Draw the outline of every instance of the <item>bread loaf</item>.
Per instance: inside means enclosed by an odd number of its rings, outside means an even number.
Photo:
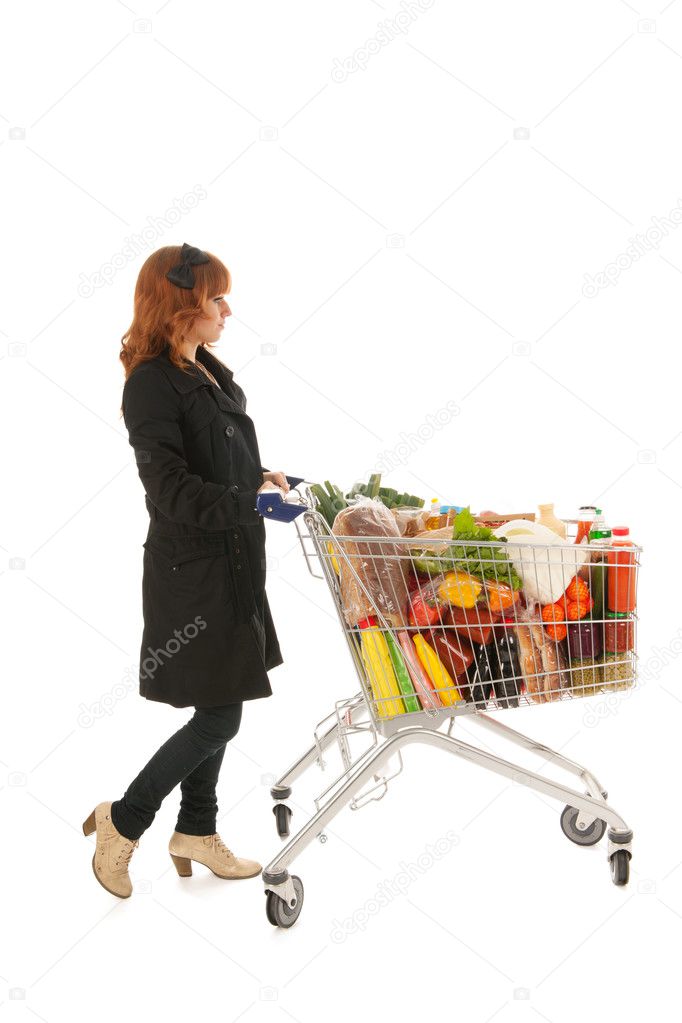
[[[345,620],[352,626],[362,619],[379,611],[391,625],[398,627],[406,625],[408,594],[406,575],[409,564],[408,552],[404,545],[394,542],[364,541],[359,540],[334,540],[340,572],[340,587]],[[332,531],[335,536],[400,538],[400,533],[394,517],[382,502],[369,499],[361,499],[336,514]]]

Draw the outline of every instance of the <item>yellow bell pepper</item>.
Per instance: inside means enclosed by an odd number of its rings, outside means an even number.
[[[444,706],[450,706],[462,699],[452,679],[433,648],[427,643],[421,634],[415,632],[413,639],[419,659],[432,682],[439,698]]]
[[[463,608],[473,608],[483,588],[480,581],[467,573],[453,571],[447,573],[437,589],[438,596],[443,602]]]
[[[362,656],[369,682],[371,686],[379,717],[390,718],[406,712],[403,702],[385,637],[380,629],[367,626],[360,631]],[[386,699],[390,697],[397,697],[397,699]]]

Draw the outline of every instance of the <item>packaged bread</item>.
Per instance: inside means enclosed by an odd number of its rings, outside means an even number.
[[[407,574],[410,562],[403,544],[392,542],[390,538],[400,539],[400,533],[393,514],[382,502],[367,498],[359,498],[355,503],[337,513],[332,530],[335,536],[379,538],[387,537],[386,541],[376,540],[335,540],[334,545],[340,572],[340,587],[345,620],[352,626],[369,615],[380,612],[392,626],[400,627],[406,624],[408,595]]]
[[[397,506],[389,510],[395,519],[400,535],[410,537],[412,537],[422,532],[426,527],[426,521],[430,515],[430,510],[417,508],[408,506]]]
[[[515,631],[517,636],[520,666],[525,681],[527,697],[534,702],[547,702],[561,697],[560,691],[566,684],[566,659],[561,644],[552,639],[547,635],[538,611],[531,608],[525,608],[518,611]]]

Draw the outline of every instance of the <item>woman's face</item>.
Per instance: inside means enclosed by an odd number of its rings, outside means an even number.
[[[200,344],[207,342],[215,342],[220,338],[223,331],[223,327],[227,317],[231,315],[231,311],[224,294],[207,299],[203,306],[204,316],[195,323],[193,331],[194,339]]]

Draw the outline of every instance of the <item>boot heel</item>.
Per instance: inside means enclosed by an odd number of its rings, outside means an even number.
[[[96,824],[95,811],[93,810],[92,812],[83,824],[82,827],[84,835],[88,836],[93,833],[96,829]]]
[[[187,858],[188,857],[177,856],[171,853],[171,858],[176,868],[177,872],[180,877],[188,877],[192,876],[192,870],[191,859]]]

